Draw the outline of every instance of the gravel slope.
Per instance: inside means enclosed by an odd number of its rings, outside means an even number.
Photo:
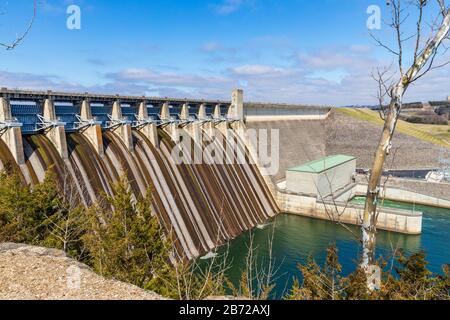
[[[7,300],[123,300],[162,300],[163,298],[155,293],[143,290],[135,286],[112,280],[108,280],[96,274],[85,265],[66,257],[62,251],[24,245],[7,243],[0,245],[0,300]]]

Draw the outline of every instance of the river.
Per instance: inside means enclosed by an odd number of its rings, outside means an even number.
[[[269,239],[273,234],[272,257],[279,270],[276,275],[276,287],[273,293],[273,298],[281,298],[290,289],[294,277],[301,277],[296,265],[306,262],[310,255],[319,263],[323,265],[327,247],[335,242],[339,250],[339,256],[345,275],[355,270],[360,248],[354,237],[344,228],[327,221],[292,215],[282,214],[262,228],[258,228],[239,237],[220,249],[219,252],[228,251],[228,260],[231,264],[228,276],[232,282],[238,283],[242,270],[245,265],[245,258],[248,251],[249,242],[252,234],[260,266],[267,266],[269,254]],[[402,248],[409,254],[417,252],[422,249],[426,251],[430,270],[434,272],[441,272],[444,264],[450,262],[450,251],[449,247],[450,239],[450,210],[386,201],[385,206],[413,209],[424,212],[422,235],[404,235],[380,230],[377,237],[377,255],[389,256],[394,248]],[[355,198],[354,202],[359,203],[363,202],[364,198]],[[358,231],[356,227],[352,230]]]

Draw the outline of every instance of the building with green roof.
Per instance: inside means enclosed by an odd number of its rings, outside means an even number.
[[[353,182],[354,174],[356,170],[356,157],[345,155],[334,155],[306,163],[297,167],[288,169],[286,173],[286,187],[288,191],[324,198],[336,193]]]

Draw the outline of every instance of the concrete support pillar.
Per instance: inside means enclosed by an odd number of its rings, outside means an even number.
[[[53,100],[49,98],[44,100],[43,105],[43,114],[44,120],[50,123],[54,124],[48,128],[45,132],[46,137],[51,141],[64,161],[68,159],[68,154],[67,143],[64,125],[60,124],[57,124],[57,120],[56,115],[55,108]]]
[[[218,119],[222,116],[221,111],[221,105],[219,104],[217,105],[216,106],[214,110],[213,117],[213,119]]]
[[[243,90],[239,89],[235,89],[232,93],[232,101],[231,106],[229,109],[228,116],[231,118],[235,119],[244,120],[244,94]]]
[[[231,106],[228,110],[228,113],[223,115],[221,106],[220,104],[216,106],[214,113],[214,119],[220,119],[222,120],[223,117],[229,117],[230,115]],[[228,125],[226,121],[221,121],[215,125],[215,129],[220,131],[220,132],[226,136],[227,135],[227,131]]]
[[[215,130],[216,130],[215,126],[212,121],[208,121],[202,125],[202,129],[209,137],[213,138],[215,135]]]
[[[185,129],[189,134],[197,145],[202,145],[203,136],[202,129],[202,124],[199,122],[193,122],[185,127]]]
[[[169,134],[170,135],[173,142],[178,143],[179,141],[180,136],[178,131],[179,131],[178,125],[175,123],[173,123],[166,127],[166,130]]]
[[[181,120],[185,121],[189,119],[189,106],[186,102],[185,104],[183,104],[181,112],[180,117]]]
[[[144,101],[140,103],[138,107],[138,117],[141,119],[147,119],[149,118],[148,111],[147,103],[148,102]]]
[[[198,115],[197,113],[197,118],[200,120],[205,120],[207,117],[206,113],[206,109],[205,104],[201,104],[199,108]]]
[[[210,137],[214,137],[215,135],[215,130],[219,130],[219,125],[214,125],[212,122],[211,124],[207,124],[204,126],[204,130],[208,133]],[[220,104],[217,104],[214,109],[214,111],[212,117],[213,120],[218,120],[222,117],[221,106]]]
[[[82,130],[82,134],[89,140],[97,153],[102,157],[104,156],[104,149],[101,125],[96,124],[88,126]],[[90,102],[88,100],[84,100],[81,105],[80,116],[83,121],[90,121],[94,120],[92,115]]]
[[[6,128],[0,131],[0,136],[3,141],[7,146],[18,165],[25,164],[25,160],[23,148],[22,136],[21,127],[4,127]],[[8,100],[0,96],[0,123],[5,123],[13,121],[10,105]]]
[[[169,134],[171,138],[175,143],[179,142],[178,126],[176,123],[172,123],[164,127],[164,130]],[[165,103],[164,103],[161,110],[160,117],[162,121],[170,121],[171,117],[170,116],[170,112],[169,103],[167,102]]]
[[[226,136],[227,134],[228,127],[228,123],[226,122],[219,122],[219,123],[215,125],[215,129],[220,131],[220,132]]]
[[[0,122],[4,122],[12,120],[12,117],[11,110],[9,102],[6,98],[2,97],[0,97]]]
[[[146,124],[138,129],[138,131],[144,134],[150,141],[154,147],[159,148],[159,141],[157,129],[157,125],[155,124]]]
[[[188,124],[184,127],[184,129],[188,134],[190,137],[194,142],[196,144],[200,146],[202,145],[202,130],[201,123],[197,121],[195,121]],[[189,120],[190,115],[189,110],[189,104],[185,103],[182,108],[180,118],[183,121]],[[198,148],[194,150],[198,151]]]
[[[153,146],[154,146],[159,149],[159,141],[158,136],[157,127],[156,123],[149,123],[139,127],[138,130],[140,132],[149,139]],[[147,102],[141,102],[139,105],[138,111],[138,115],[139,119],[143,120],[147,120],[149,118],[147,106]]]
[[[237,121],[233,123],[232,122],[231,127],[237,134],[248,147],[249,143],[248,136],[247,136],[245,123],[242,121]]]
[[[164,103],[161,109],[160,115],[160,119],[164,121],[166,121],[170,120],[170,112],[169,103],[165,102],[167,103]]]
[[[113,132],[117,134],[125,145],[126,148],[130,151],[134,151],[134,147],[133,143],[132,132],[131,124],[127,123],[120,123],[125,121],[123,117],[121,105],[120,101],[114,101],[112,109],[112,113],[111,115],[113,121],[117,121],[119,124],[113,128]]]
[[[93,119],[92,114],[90,102],[89,100],[83,100],[81,104],[80,115],[83,120],[91,120]]]
[[[49,98],[47,99],[45,99],[43,105],[43,116],[45,120],[50,121],[55,121],[57,120],[56,116],[56,112],[53,100]]]
[[[116,120],[122,120],[123,118],[122,114],[122,110],[120,101],[115,101],[113,102],[112,111],[112,118]]]

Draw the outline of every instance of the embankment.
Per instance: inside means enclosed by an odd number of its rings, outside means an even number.
[[[380,138],[382,126],[371,122],[352,117],[338,111],[333,110],[327,120],[326,127],[326,150],[327,154],[349,154],[358,157],[357,166],[361,168],[370,168],[372,163],[375,150]],[[386,168],[395,170],[426,168],[434,169],[440,166],[439,161],[440,156],[444,147],[438,144],[415,137],[399,131],[394,135],[392,154],[387,158]]]
[[[273,179],[278,182],[284,178],[286,169],[327,155],[338,154],[346,154],[358,157],[357,166],[361,168],[370,168],[373,160],[375,149],[379,140],[382,128],[380,124],[367,121],[350,116],[335,109],[331,109],[327,116],[313,120],[307,117],[303,119],[296,118],[292,120],[280,119],[275,113],[273,117],[266,115],[265,117],[247,116],[247,127],[255,129],[280,129],[280,171]],[[441,166],[439,160],[445,150],[447,153],[449,149],[437,143],[401,132],[397,132],[393,141],[393,151],[387,161],[387,168],[399,170],[404,169],[434,169]]]

